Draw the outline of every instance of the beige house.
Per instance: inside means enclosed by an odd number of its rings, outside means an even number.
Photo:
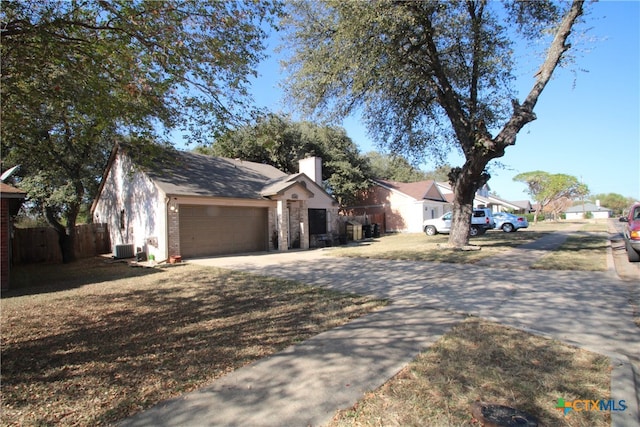
[[[338,204],[321,186],[321,159],[309,158],[300,161],[300,173],[290,175],[266,164],[209,156],[157,146],[144,156],[123,145],[118,145],[113,150],[98,193],[91,210],[94,222],[107,223],[115,255],[117,247],[132,246],[136,252],[143,252],[159,261],[175,256],[186,258],[211,256],[238,253],[312,247],[321,237],[338,232]]]
[[[381,225],[382,232],[422,232],[424,220],[437,218],[452,210],[454,200],[454,196],[451,186],[447,183],[429,180],[407,183],[376,179],[370,189],[362,194],[357,203],[343,209],[347,215],[363,219],[367,223],[377,223]],[[519,209],[519,206],[491,195],[486,185],[476,193],[473,203],[474,208],[485,207],[497,211],[510,211]]]
[[[380,224],[382,232],[421,232],[423,220],[439,217],[451,209],[449,203],[440,190],[436,182],[431,180],[411,183],[405,183],[376,179],[371,187],[367,192],[363,193],[356,204],[345,208],[347,215],[366,218],[367,222]]]

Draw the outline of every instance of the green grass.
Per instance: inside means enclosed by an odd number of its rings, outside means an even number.
[[[565,242],[556,250],[540,259],[531,266],[531,269],[554,270],[606,271],[607,267],[606,259],[608,237],[606,234],[580,231],[569,236]]]

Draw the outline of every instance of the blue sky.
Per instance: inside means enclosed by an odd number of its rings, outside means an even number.
[[[555,70],[554,77],[541,96],[535,109],[537,120],[529,124],[520,132],[515,146],[508,148],[504,157],[498,159],[505,168],[492,168],[489,184],[494,193],[507,200],[521,200],[528,199],[524,184],[512,181],[515,174],[536,170],[573,175],[588,185],[592,194],[615,193],[640,200],[640,0],[606,1],[586,4],[590,11],[586,27],[591,29],[585,34],[588,40],[573,44],[580,49],[575,67]],[[274,112],[286,111],[286,103],[278,86],[283,78],[276,53],[272,54],[259,68],[260,77],[253,83],[253,93],[257,104]],[[377,149],[357,117],[350,117],[342,123],[349,136],[358,146],[363,153]],[[517,85],[520,101],[525,97],[533,81],[536,64],[530,61],[518,77]],[[463,159],[453,152],[448,159],[452,165],[461,165]],[[421,169],[433,170],[435,165],[426,160]],[[271,40],[270,49],[277,47],[277,40]]]

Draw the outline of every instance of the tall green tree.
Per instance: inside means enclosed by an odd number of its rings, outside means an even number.
[[[188,137],[201,141],[211,138],[247,114],[250,106],[248,85],[263,54],[266,30],[281,9],[277,1],[229,2],[186,0],[141,1],[115,0],[110,1],[90,0],[56,1],[22,0],[1,2],[0,15],[1,59],[1,144],[3,169],[20,163],[20,184],[51,225],[58,231],[65,261],[73,260],[73,229],[82,206],[95,195],[96,186],[114,141],[120,137],[134,143],[158,139],[175,129],[183,130]]]
[[[449,177],[455,196],[450,244],[457,247],[468,244],[468,231],[474,194],[490,177],[486,170],[489,161],[504,156],[507,147],[515,144],[518,132],[528,123],[535,120],[534,107],[557,66],[567,59],[571,31],[583,12],[583,0],[561,3],[546,1],[509,1],[501,3],[484,0],[448,1],[354,1],[327,0],[313,3],[304,1],[292,3],[287,26],[293,51],[287,63],[291,72],[287,86],[289,95],[307,113],[339,118],[360,112],[378,143],[395,153],[406,154],[424,151],[439,159],[451,149],[458,149],[465,157],[464,165],[451,169]],[[522,102],[518,101],[511,88],[515,77],[516,42],[522,38],[547,43],[546,54],[534,79],[531,89]]]
[[[401,182],[415,182],[427,179],[426,173],[413,166],[408,160],[401,156],[395,155],[382,154],[375,151],[370,151],[366,156],[371,166],[373,176],[376,178]]]
[[[338,127],[318,125],[310,122],[295,122],[285,117],[270,114],[261,118],[253,125],[246,125],[230,131],[218,138],[211,147],[198,147],[197,151],[202,153],[266,163],[274,166],[288,173],[298,173],[298,160],[308,156],[317,156],[323,158],[323,179],[326,189],[343,205],[353,203],[357,193],[370,185],[371,171],[367,159],[359,153],[357,146],[347,135],[344,129]]]
[[[589,194],[588,186],[580,182],[576,177],[565,174],[552,174],[542,171],[532,171],[516,175],[513,179],[515,181],[525,183],[529,194],[537,204],[534,223],[536,222],[538,213],[546,207],[563,199],[572,200],[578,198],[582,198]]]

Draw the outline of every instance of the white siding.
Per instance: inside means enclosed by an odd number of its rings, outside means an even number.
[[[134,244],[135,247],[155,256],[156,260],[164,260],[167,256],[166,207],[165,196],[144,173],[134,168],[126,156],[117,155],[107,176],[101,193],[94,210],[94,222],[103,222],[108,224],[112,245],[125,244]]]

